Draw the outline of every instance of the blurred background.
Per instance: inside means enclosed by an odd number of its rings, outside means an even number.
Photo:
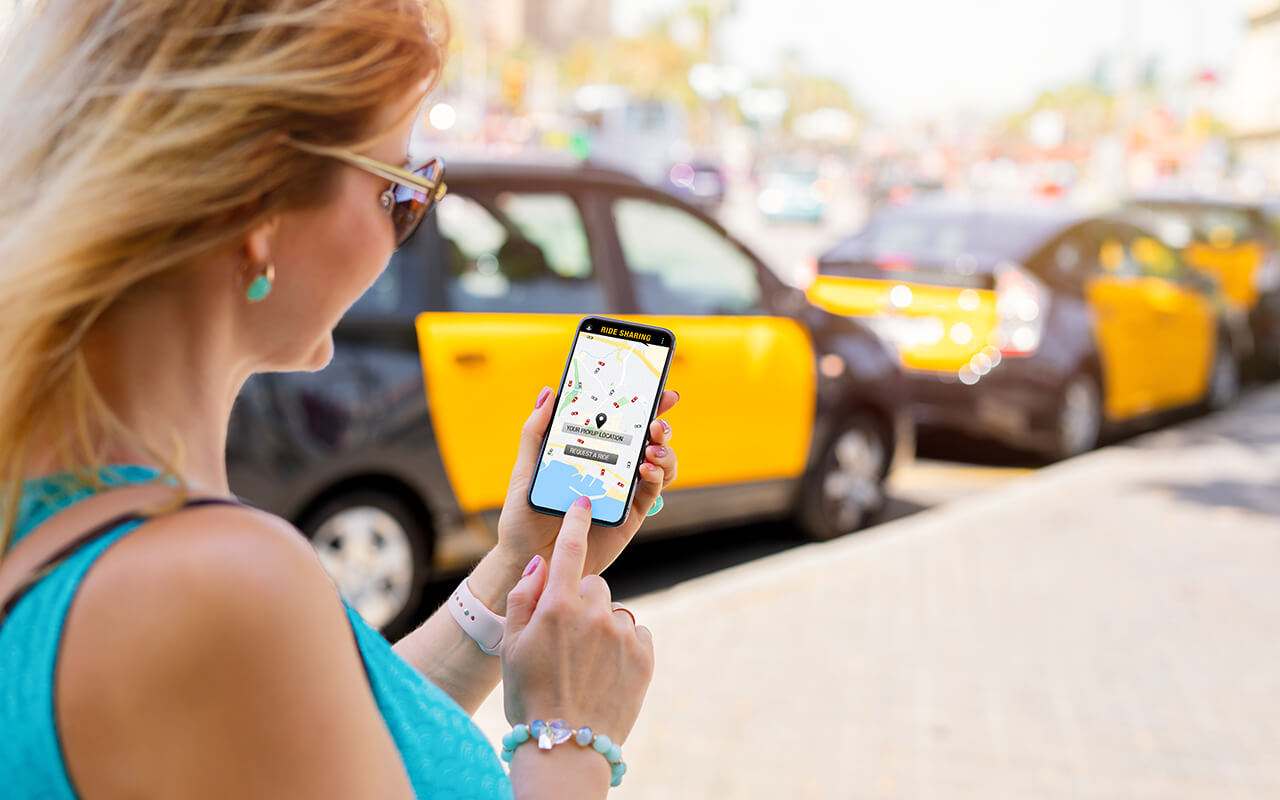
[[[881,203],[905,203],[929,191],[1002,200],[1025,198],[1102,208],[1135,193],[1161,190],[1265,200],[1280,179],[1280,88],[1271,77],[1280,67],[1280,4],[1247,0],[1083,0],[1073,3],[990,2],[976,5],[924,0],[891,3],[741,0],[624,2],[577,0],[452,0],[453,55],[417,143],[425,150],[485,159],[556,153],[619,168],[703,206],[764,255],[786,280],[804,285],[807,259],[855,228]]]

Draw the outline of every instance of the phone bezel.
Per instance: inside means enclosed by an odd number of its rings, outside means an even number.
[[[564,518],[566,512],[538,505],[532,500],[532,493],[540,471],[543,453],[554,423],[554,411],[559,405],[578,340],[588,323],[597,324],[614,324],[664,335],[668,342],[668,350],[656,392],[651,404],[642,442],[629,484],[628,494],[621,518],[615,521],[602,520],[596,517],[593,510],[592,523],[608,527],[618,527],[625,523],[629,516],[639,480],[639,468],[644,462],[644,453],[650,442],[650,429],[657,413],[675,351],[676,338],[673,332],[666,328],[620,319],[597,316],[588,316],[580,320],[575,330],[559,383],[553,399],[553,417],[542,437],[533,472],[526,495],[527,502],[536,512]]]

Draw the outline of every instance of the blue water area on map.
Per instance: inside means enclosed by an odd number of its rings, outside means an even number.
[[[561,511],[566,511],[581,493],[590,496],[605,492],[605,485],[598,477],[579,473],[575,466],[563,461],[553,460],[539,469],[531,496],[534,505]],[[622,517],[623,501],[612,498],[592,499],[592,516],[601,520],[616,520]]]

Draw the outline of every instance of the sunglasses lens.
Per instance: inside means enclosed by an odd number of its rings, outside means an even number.
[[[444,192],[438,190],[429,194],[398,184],[394,186],[395,201],[391,214],[398,245],[402,244],[411,237],[427,214]],[[443,186],[439,183],[443,175],[443,165],[436,159],[414,170],[414,174],[433,184]]]

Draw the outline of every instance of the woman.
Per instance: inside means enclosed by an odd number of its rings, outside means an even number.
[[[416,111],[440,73],[444,45],[438,13],[419,0],[48,0],[20,4],[8,24],[0,57],[0,187],[0,478],[7,486],[0,566],[0,783],[7,798],[218,797],[397,798],[600,797],[619,770],[590,747],[515,747],[509,777],[468,716],[502,679],[511,723],[560,718],[623,742],[638,713],[652,670],[652,637],[614,604],[599,574],[620,552],[677,468],[665,421],[656,422],[628,526],[589,531],[590,509],[575,506],[563,522],[532,513],[523,499],[552,407],[544,390],[525,426],[496,545],[466,583],[479,601],[507,619],[499,657],[488,655],[449,614],[438,612],[392,650],[342,602],[304,539],[284,521],[230,501],[223,456],[230,407],[243,382],[255,371],[319,369],[331,359],[333,327],[438,197],[439,167],[401,171]]]

